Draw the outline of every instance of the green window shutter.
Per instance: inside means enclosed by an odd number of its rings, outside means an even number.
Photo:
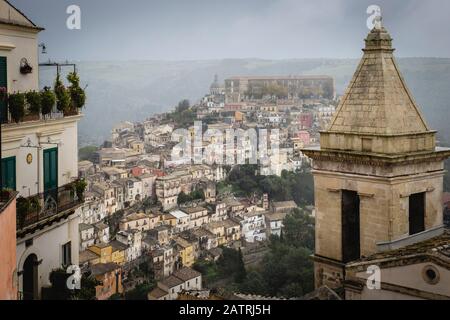
[[[16,158],[14,157],[8,157],[10,158],[5,158],[1,160],[2,162],[1,171],[2,187],[5,188],[16,190]]]
[[[4,87],[7,88],[7,58],[5,57],[0,57],[0,87]],[[0,122],[2,122],[7,119],[7,111],[6,104],[4,101],[0,101]]]
[[[58,187],[58,150],[59,149],[55,148],[44,150],[44,191],[55,189]]]

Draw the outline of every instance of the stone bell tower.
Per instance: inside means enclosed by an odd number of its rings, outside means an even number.
[[[441,203],[443,192],[444,161],[450,154],[450,150],[436,147],[436,132],[429,128],[403,78],[393,55],[392,38],[384,27],[373,28],[365,40],[364,54],[354,75],[327,130],[320,133],[320,147],[302,150],[313,160],[316,207],[315,287],[326,285],[332,288],[340,287],[345,276],[345,264],[377,252],[396,249],[443,234],[443,212]]]

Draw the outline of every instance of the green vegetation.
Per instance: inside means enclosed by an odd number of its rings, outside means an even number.
[[[42,99],[42,97],[40,93],[35,91],[30,91],[25,94],[26,96],[26,100],[28,104],[28,109],[29,113],[35,115],[39,115],[41,111]]]
[[[246,272],[243,260],[242,251],[224,247],[222,249],[223,251],[221,256],[217,262],[208,261],[204,260],[197,260],[193,266],[193,268],[202,274],[206,285],[211,284],[217,281],[227,279],[231,279],[233,283],[242,283],[246,276]]]
[[[142,283],[140,283],[133,289],[128,291],[124,293],[125,300],[147,300],[148,293],[156,287],[156,282],[154,278],[154,273],[148,262],[142,262],[129,273],[129,279],[143,279]],[[112,299],[116,299],[119,297],[115,297]]]
[[[238,291],[243,293],[291,298],[305,295],[313,290],[313,264],[310,257],[314,250],[314,219],[300,209],[294,209],[284,220],[285,229],[280,237],[272,236],[270,240],[269,249],[259,266],[250,268],[246,270],[241,251],[223,247],[223,253],[217,262],[198,260],[192,268],[202,273],[205,285],[210,288],[217,286],[232,292]]]
[[[222,277],[219,273],[218,268],[216,263],[212,261],[202,260],[204,259],[198,259],[193,266],[193,269],[197,270],[198,272],[202,273],[202,277],[205,284],[207,285],[212,283],[220,279]]]
[[[155,282],[149,281],[144,281],[143,283],[139,284],[132,290],[125,292],[124,296],[126,301],[127,300],[147,300],[148,298],[148,293],[153,290],[156,286]]]
[[[178,195],[177,202],[179,204],[184,204],[184,203],[196,200],[205,200],[205,198],[204,191],[200,189],[192,191],[190,194],[184,194],[186,193],[182,192]]]
[[[8,101],[8,108],[12,118],[14,122],[18,123],[22,121],[25,115],[25,95],[22,93],[15,93],[13,94],[9,94]]]
[[[54,90],[56,97],[56,101],[57,109],[62,112],[68,112],[71,106],[71,99],[70,94],[66,87],[64,85],[60,78],[59,74],[58,74],[54,84]]]
[[[52,287],[43,289],[43,300],[96,300],[96,286],[101,284],[95,277],[89,274],[82,274],[81,280],[80,289],[70,290],[67,287],[67,281],[70,274],[61,268],[51,272],[49,278],[50,278],[51,286]]]
[[[231,185],[234,193],[239,196],[249,196],[255,193],[259,194],[268,193],[271,200],[278,201],[283,201],[294,200],[299,206],[304,205],[310,205],[314,203],[314,187],[312,173],[307,169],[297,172],[291,172],[283,171],[281,177],[275,176],[267,176],[257,175],[257,165],[243,165],[241,166],[236,166],[229,174],[226,180],[227,184]],[[225,188],[222,184],[221,188]]]
[[[50,114],[56,102],[56,97],[54,92],[50,90],[51,89],[47,87],[42,91],[41,92],[41,106],[42,114],[45,115]]]
[[[186,128],[193,125],[193,124],[196,119],[196,112],[190,107],[190,103],[189,100],[183,100],[178,103],[178,104],[174,112],[168,114],[168,119],[176,123],[177,126],[181,128]]]
[[[98,151],[98,148],[99,147],[90,145],[91,146],[86,146],[79,149],[79,160],[81,161],[86,160],[90,160],[95,152]]]
[[[313,264],[310,257],[314,249],[314,219],[299,209],[295,209],[284,220],[285,229],[281,237],[273,236],[270,241],[269,252],[266,254],[260,267],[247,271],[247,276],[239,288],[241,292],[267,296],[300,297],[312,291],[313,289]]]
[[[117,211],[105,218],[104,222],[109,226],[110,237],[112,238],[116,235],[119,230],[119,224],[124,215],[124,210],[119,210]]]
[[[70,94],[72,106],[73,109],[79,109],[83,108],[86,102],[86,95],[84,90],[80,86],[80,80],[78,75],[76,72],[72,72],[67,75],[67,79],[71,85],[70,85],[68,89]]]

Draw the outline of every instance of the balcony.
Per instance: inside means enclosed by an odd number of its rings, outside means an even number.
[[[17,192],[13,191],[2,190],[0,193],[0,214],[4,211],[8,209],[10,205],[13,201],[15,198],[17,194]]]
[[[26,198],[17,198],[17,237],[23,237],[27,234],[68,217],[83,203],[83,193],[76,189],[76,182],[75,182]]]
[[[19,125],[23,123],[29,123],[41,121],[46,121],[62,119],[66,117],[79,115],[81,114],[78,110],[74,110],[66,112],[60,112],[55,110],[50,113],[45,115],[41,114],[31,114],[27,112],[27,114],[17,122],[13,120],[9,111],[7,112],[3,111],[3,113],[1,116],[1,124],[4,126],[15,126]]]

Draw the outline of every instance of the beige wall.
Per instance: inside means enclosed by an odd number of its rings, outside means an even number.
[[[443,181],[442,172],[433,173],[397,178],[382,178],[327,172],[319,172],[314,172],[315,180],[316,210],[316,254],[329,258],[340,261],[342,257],[341,240],[341,190],[357,191],[360,195],[361,255],[366,256],[377,252],[377,243],[397,240],[409,236],[409,198],[410,194],[426,192],[426,211],[425,221],[426,229],[442,226],[443,222],[443,215],[441,203],[443,188]]]
[[[349,298],[353,299],[376,300],[388,300],[421,299],[432,298],[432,295],[437,295],[450,297],[450,270],[434,263],[425,262],[409,265],[381,269],[381,279],[383,290],[369,290],[366,286],[360,294],[349,294]],[[425,279],[423,273],[428,266],[432,266],[439,274],[439,281],[435,284],[428,283]],[[403,288],[412,288],[416,295],[410,295],[406,292],[395,292],[385,289],[384,284],[394,285]],[[360,272],[355,275],[364,281],[369,275],[364,272]],[[430,296],[424,295],[429,292]]]

